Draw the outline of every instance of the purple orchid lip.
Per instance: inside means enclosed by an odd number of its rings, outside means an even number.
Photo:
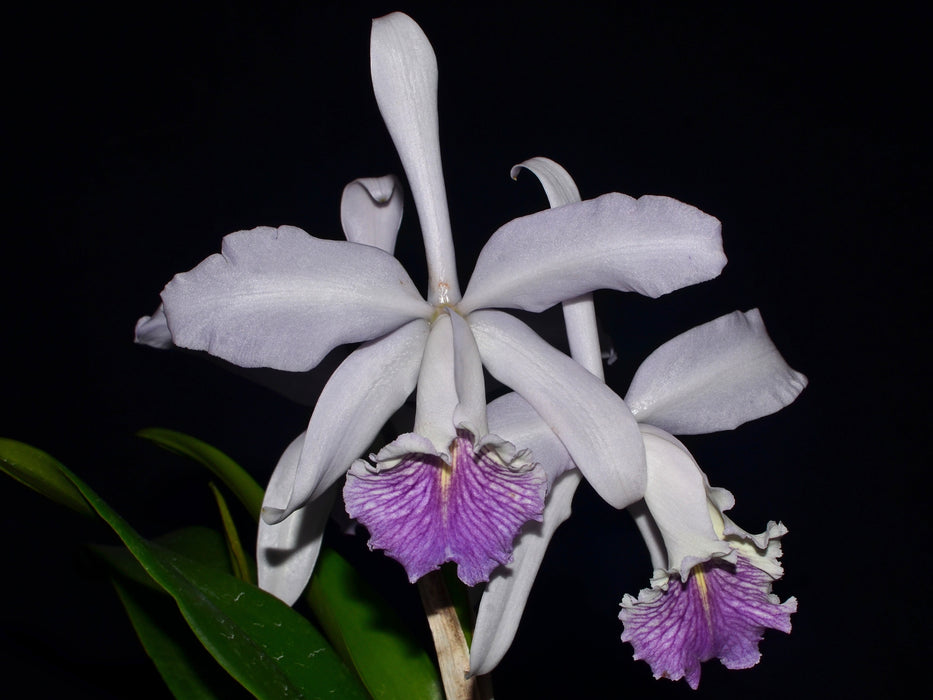
[[[530,520],[541,520],[547,483],[546,476],[538,465],[526,465],[516,468],[504,466],[493,446],[486,444],[475,449],[473,436],[462,429],[451,446],[450,464],[437,454],[407,454],[394,465],[379,469],[361,460],[355,463],[348,474],[344,495],[348,514],[367,527],[371,535],[369,548],[383,550],[403,565],[412,582],[448,561],[457,562],[459,578],[471,586],[487,579],[494,568],[511,560],[512,543],[522,526]]]
[[[717,657],[729,669],[750,668],[759,662],[758,644],[767,628],[776,629],[786,633],[791,631],[790,615],[797,610],[797,602],[793,597],[782,603],[771,592],[772,578],[739,554],[735,564],[717,558],[695,566],[684,583],[674,576],[668,580],[667,589],[653,588],[641,591],[637,600],[630,596],[624,598],[620,615],[625,628],[621,640],[633,643],[634,659],[648,661],[656,678],[685,679],[692,688],[698,688],[701,672],[700,663]]]

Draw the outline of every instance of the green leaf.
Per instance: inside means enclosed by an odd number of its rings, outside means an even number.
[[[196,438],[177,431],[161,428],[147,428],[138,432],[137,435],[151,441],[168,450],[194,459],[214,473],[238,498],[255,520],[260,518],[263,490],[246,470],[225,454],[216,448]]]
[[[412,636],[401,619],[379,594],[360,577],[350,564],[332,549],[322,548],[306,596],[316,617],[341,656],[354,667],[370,694],[376,699],[415,698],[429,700],[443,700],[444,696],[439,675],[429,654],[412,640]]]
[[[89,487],[64,467],[59,469],[78,489],[93,508],[112,528],[151,577],[171,594],[189,625],[212,656],[247,689],[259,698],[331,698],[364,699],[369,697],[322,636],[307,620],[277,599],[253,586],[159,545],[145,540]]]
[[[226,543],[234,575],[241,580],[253,583],[255,582],[234,523],[225,499],[214,483],[210,481],[209,486],[215,498],[221,518]]]
[[[171,598],[163,592],[158,593],[125,580],[114,578],[112,582],[142,645],[175,698],[198,700],[216,700],[251,696],[219,666],[199,642],[181,616]]]
[[[84,515],[95,516],[95,512],[87,503],[79,490],[59,471],[60,463],[51,456],[43,451],[24,443],[6,438],[0,438],[0,468],[21,483],[56,502]]]
[[[233,573],[228,551],[222,535],[218,532],[207,527],[193,526],[177,530],[154,539],[153,542],[173,552],[180,554],[226,574]],[[90,544],[89,549],[125,578],[144,585],[166,596],[168,592],[152,579],[133,554],[125,546]]]

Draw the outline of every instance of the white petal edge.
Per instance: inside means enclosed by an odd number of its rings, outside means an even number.
[[[341,200],[341,224],[347,241],[373,246],[381,249],[389,254],[393,254],[399,228],[403,214],[404,198],[400,180],[394,174],[380,177],[356,179],[344,187]]]
[[[277,229],[266,226],[225,236],[221,253],[210,256],[192,270],[175,276],[162,293],[167,321],[176,345],[207,352],[244,367],[267,367],[290,371],[304,371],[312,368],[333,348],[344,343],[358,342],[377,338],[415,318],[428,318],[433,311],[420,296],[398,260],[374,247],[347,242],[318,239],[297,228],[283,225]]]
[[[161,303],[151,316],[144,316],[139,319],[135,327],[134,342],[158,349],[168,349],[173,346],[172,335],[168,328],[163,306]]]
[[[496,399],[488,405],[487,412],[489,431],[507,441],[517,448],[530,450],[532,460],[540,465],[547,475],[549,484],[553,484],[559,475],[575,467],[564,445],[545,423],[538,413],[520,396],[513,391]]]
[[[511,645],[519,624],[533,583],[551,538],[559,525],[570,516],[573,496],[582,477],[578,471],[567,471],[554,483],[549,493],[541,523],[528,523],[516,541],[513,551],[513,561],[508,565],[495,570],[481,598],[470,653],[470,676],[490,673],[499,663]]]
[[[288,605],[294,604],[300,596],[310,578],[320,551],[324,528],[336,496],[336,488],[332,488],[320,498],[299,509],[281,523],[269,524],[260,518],[256,553],[258,586],[277,597]],[[284,451],[274,471],[264,498],[264,503],[268,500],[275,502],[288,497],[292,485],[289,476],[294,473],[304,440],[303,432]]]
[[[776,412],[793,401],[807,385],[806,377],[788,366],[768,335],[758,309],[745,312],[736,311],[685,332],[657,348],[638,368],[626,396],[626,401],[639,422],[646,422],[675,434],[697,434],[732,429],[743,423]]]
[[[311,416],[299,460],[291,477],[292,489],[288,497],[274,502],[267,498],[263,511],[263,518],[270,523],[278,522],[310,500],[318,497],[333,484],[370,445],[391,415],[400,407],[415,388],[429,326],[423,320],[417,320],[380,339],[363,345],[350,355],[338,368],[325,386]]]
[[[455,303],[461,300],[440,153],[437,101],[438,70],[434,51],[421,28],[407,15],[396,12],[373,20],[371,39],[371,72],[374,91],[378,107],[398,152],[408,180],[420,219],[425,245],[429,276],[429,302],[434,303]]]
[[[678,573],[685,581],[692,566],[720,556],[734,561],[733,549],[716,535],[710,513],[706,478],[687,449],[675,437],[651,425],[640,425],[645,447],[648,474],[645,502],[662,536],[668,557],[667,570],[669,574]]]
[[[643,497],[646,480],[645,457],[641,435],[631,413],[623,401],[602,382],[570,358],[551,347],[518,319],[499,311],[479,311],[468,316],[484,365],[492,375],[517,392],[528,402],[563,443],[574,462],[600,496],[614,507],[622,508]]]
[[[571,203],[581,201],[579,191],[571,176],[561,165],[550,159],[543,157],[534,157],[512,167],[509,175],[515,180],[522,169],[527,169],[535,175],[543,186],[551,208],[562,206]]]
[[[496,231],[482,250],[459,308],[465,313],[481,308],[498,307],[542,311],[559,302],[602,288],[636,292],[653,297],[716,277],[726,263],[721,244],[720,222],[696,208],[667,197],[647,195],[637,199],[618,193],[610,193],[600,197],[547,210],[513,220]]]

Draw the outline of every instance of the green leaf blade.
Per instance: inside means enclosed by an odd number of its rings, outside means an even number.
[[[62,473],[73,483],[93,509],[107,522],[151,577],[171,595],[191,628],[208,651],[239,683],[259,698],[345,698],[349,700],[364,700],[369,697],[356,678],[342,663],[325,639],[308,621],[276,598],[243,581],[144,539],[91,489],[62,465]]]
[[[252,583],[257,582],[249,565],[234,523],[233,519],[223,495],[212,481],[209,486],[215,498],[221,518],[226,543],[234,575],[241,580]]]
[[[254,519],[258,521],[260,516],[264,491],[246,470],[220,450],[198,439],[180,432],[163,428],[147,428],[138,432],[137,435],[151,441],[167,450],[193,459],[207,468],[219,478],[243,504]]]
[[[248,692],[218,666],[190,630],[171,598],[163,592],[157,593],[128,581],[113,578],[112,583],[144,649],[175,698],[183,700],[215,700],[250,697]]]
[[[335,551],[323,547],[306,595],[316,617],[339,653],[353,666],[369,692],[376,699],[414,698],[429,700],[444,700],[443,689],[438,672],[428,652],[417,644],[401,619],[382,597]]]
[[[89,505],[81,493],[61,471],[61,465],[55,458],[41,450],[25,443],[6,438],[0,438],[0,469],[16,480],[42,495],[83,515],[96,516],[95,512]]]

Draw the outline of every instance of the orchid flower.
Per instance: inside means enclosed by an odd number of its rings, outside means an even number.
[[[657,676],[683,677],[696,688],[700,662],[718,656],[730,668],[751,666],[758,660],[757,643],[765,627],[790,631],[789,615],[797,608],[793,598],[782,604],[770,592],[771,581],[781,577],[779,538],[787,531],[782,525],[771,522],[764,534],[753,536],[739,528],[723,514],[735,501],[724,489],[711,489],[689,452],[669,433],[692,434],[726,430],[776,411],[793,401],[806,385],[806,378],[788,367],[769,338],[757,309],[745,313],[735,312],[693,329],[660,346],[640,366],[624,399],[638,421],[646,449],[648,476],[645,500],[630,507],[645,538],[656,570],[651,589],[642,591],[637,601],[626,595],[621,616],[626,627],[623,640],[633,642],[637,658],[646,658]],[[492,671],[511,644],[532,584],[552,534],[569,515],[574,490],[580,481],[571,457],[522,397],[510,393],[488,406],[489,424],[501,435],[531,447],[554,479],[541,524],[528,524],[514,546],[513,563],[494,572],[481,600],[471,651],[471,674],[480,675]],[[587,294],[563,306],[573,357],[601,380],[603,376],[592,297]],[[513,169],[528,168],[541,179],[553,208],[580,200],[575,184],[563,168],[547,159],[535,158]]]
[[[366,224],[367,211],[382,200],[365,184],[347,210],[361,217],[348,241],[323,240],[290,226],[242,231],[225,236],[222,251],[172,280],[162,292],[165,321],[176,346],[206,351],[241,366],[262,366],[298,372],[312,369],[330,350],[344,343],[362,343],[335,371],[321,393],[306,430],[282,455],[266,490],[258,545],[260,586],[290,603],[296,600],[311,574],[318,552],[313,544],[340,478],[350,470],[344,495],[350,513],[370,529],[371,543],[400,560],[412,581],[445,561],[457,561],[461,578],[472,585],[509,558],[512,539],[524,522],[541,516],[546,480],[526,450],[517,449],[488,430],[482,368],[520,394],[546,420],[582,472],[605,500],[620,508],[641,498],[646,480],[643,444],[630,410],[609,388],[513,317],[495,307],[541,311],[568,298],[603,287],[655,296],[716,276],[724,265],[718,221],[690,206],[665,197],[632,198],[618,193],[510,221],[494,233],[481,253],[465,293],[460,294],[440,158],[436,100],[437,68],[433,50],[417,23],[398,12],[373,22],[370,65],[377,103],[403,164],[421,222],[429,275],[427,299],[421,297],[403,268],[390,252],[388,216]],[[357,460],[417,385],[415,432],[403,435],[372,457],[376,466]],[[369,226],[382,227],[371,239],[356,235]],[[414,487],[423,501],[405,500]]]

